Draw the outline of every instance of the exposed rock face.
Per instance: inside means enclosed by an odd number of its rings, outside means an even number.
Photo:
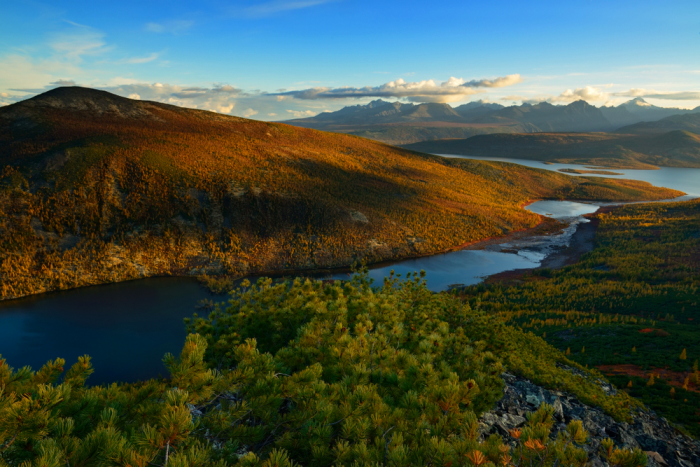
[[[589,443],[584,447],[589,455],[590,466],[605,466],[609,465],[600,457],[600,444],[603,439],[610,438],[620,447],[631,448],[638,447],[647,452],[649,467],[663,466],[688,467],[700,465],[700,442],[681,433],[670,425],[667,420],[658,416],[652,411],[639,411],[634,415],[632,424],[616,421],[601,410],[584,404],[571,394],[547,390],[534,384],[528,380],[505,373],[502,376],[505,383],[504,396],[496,405],[495,409],[484,414],[480,421],[482,425],[482,435],[496,433],[510,440],[509,430],[525,424],[527,414],[535,411],[543,402],[552,405],[555,410],[555,417],[558,422],[552,430],[553,437],[566,428],[566,424],[573,420],[581,420],[590,437]],[[615,391],[614,387],[602,381],[602,388],[608,392]]]

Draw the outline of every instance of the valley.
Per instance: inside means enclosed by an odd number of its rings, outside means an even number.
[[[636,181],[576,177],[509,164],[450,159],[418,153],[354,137],[309,130],[122,98],[100,91],[77,88],[59,88],[32,99],[0,109],[2,175],[0,205],[3,212],[0,297],[8,299],[57,290],[162,275],[209,275],[234,277],[348,266],[361,259],[370,263],[437,253],[455,246],[536,226],[541,218],[520,208],[523,203],[542,198],[620,201],[666,199],[680,196],[681,192]]]

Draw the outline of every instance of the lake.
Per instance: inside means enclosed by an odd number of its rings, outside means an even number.
[[[28,365],[37,370],[48,360],[60,357],[66,359],[66,369],[85,353],[91,356],[95,372],[88,381],[92,384],[120,381],[134,381],[167,374],[161,360],[166,351],[179,355],[186,335],[182,319],[193,314],[198,301],[215,297],[193,278],[162,277],[95,286],[38,295],[0,303],[0,354],[13,367],[17,368]]]

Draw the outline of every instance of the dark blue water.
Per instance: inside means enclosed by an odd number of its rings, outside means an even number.
[[[48,360],[60,357],[66,359],[66,369],[75,362],[80,355],[91,355],[95,371],[89,380],[90,385],[116,381],[130,382],[167,374],[161,360],[166,352],[179,354],[186,336],[183,319],[193,314],[199,300],[213,297],[193,278],[151,278],[114,284],[89,287],[41,295],[0,303],[0,353],[10,366],[17,368],[28,365],[37,370]]]
[[[388,276],[392,270],[403,278],[409,273],[425,271],[427,285],[430,290],[437,291],[448,290],[451,286],[477,284],[487,277],[504,271],[537,267],[546,256],[544,252],[525,250],[514,253],[505,253],[497,251],[475,250],[458,250],[447,253],[369,266],[369,277],[374,279],[376,285],[381,285],[384,278]],[[333,273],[314,277],[325,279],[349,279],[349,273]]]

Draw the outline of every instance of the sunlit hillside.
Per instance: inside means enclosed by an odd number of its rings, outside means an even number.
[[[240,276],[244,274],[346,266],[357,260],[375,261],[432,253],[483,238],[535,226],[541,218],[520,208],[525,201],[540,198],[627,200],[671,198],[681,193],[637,182],[579,178],[507,164],[442,159],[359,138],[126,99],[105,92],[79,88],[59,88],[29,100],[0,109],[0,219],[2,299],[46,291],[155,275],[196,274]]]

